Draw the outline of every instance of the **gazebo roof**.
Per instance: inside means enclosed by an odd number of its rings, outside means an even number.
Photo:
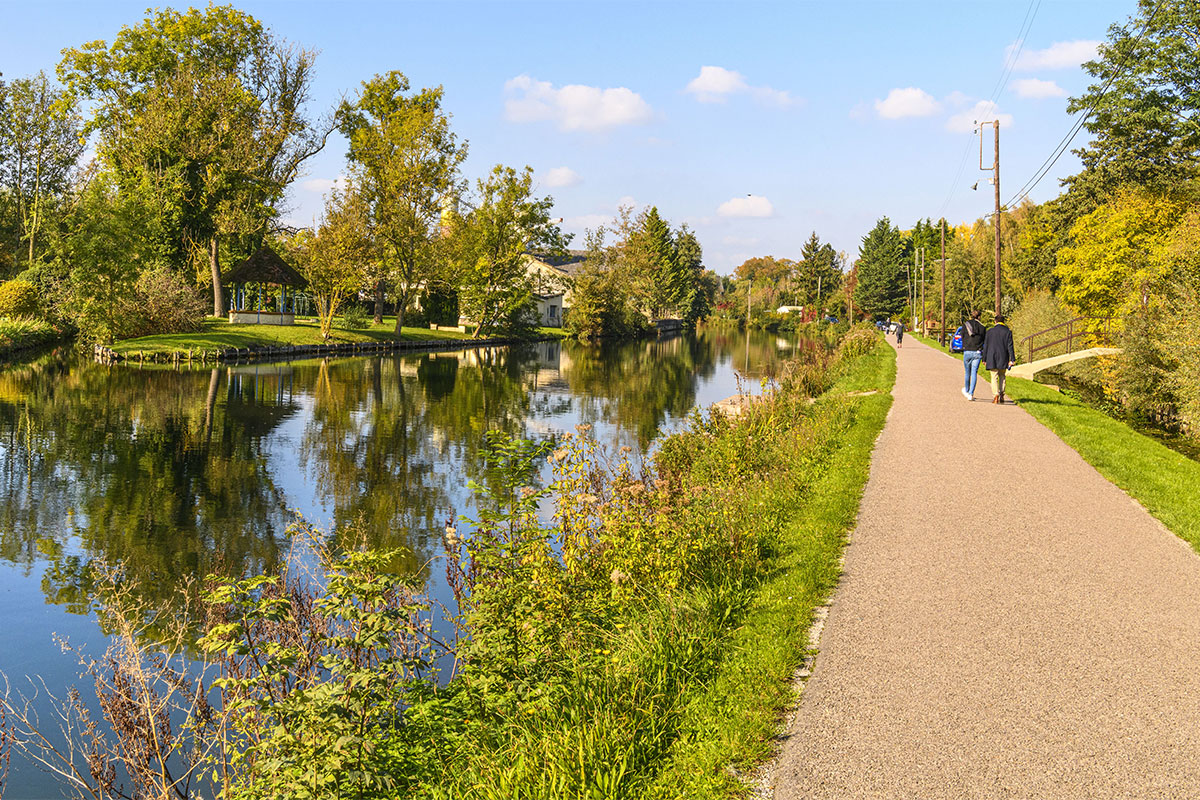
[[[228,284],[251,283],[262,283],[301,288],[307,285],[307,280],[288,264],[269,245],[264,245],[249,257],[237,264],[223,276],[223,281]]]

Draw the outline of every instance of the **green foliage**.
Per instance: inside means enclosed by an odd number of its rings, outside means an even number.
[[[862,241],[857,267],[857,278],[853,296],[855,306],[870,317],[889,317],[898,314],[905,305],[904,273],[902,263],[902,242],[898,229],[892,226],[887,217],[883,217]]]
[[[11,204],[10,210],[19,227],[18,234],[27,269],[42,257],[46,247],[46,237],[41,234],[61,215],[62,201],[68,193],[71,172],[83,150],[84,142],[80,130],[81,122],[72,98],[66,93],[51,86],[45,74],[41,72],[31,78],[20,78],[7,83],[0,81],[0,185]]]
[[[1095,106],[1084,124],[1094,139],[1078,152],[1086,170],[1109,192],[1125,185],[1166,192],[1196,177],[1200,132],[1192,119],[1200,110],[1200,95],[1195,91],[1200,79],[1200,60],[1196,56],[1196,33],[1200,28],[1200,7],[1190,0],[1139,0],[1137,12],[1125,25],[1112,25],[1096,59],[1082,66],[1096,80],[1083,94],[1068,101],[1068,114]]]
[[[360,303],[355,302],[347,304],[342,310],[341,317],[342,326],[347,329],[354,330],[362,330],[370,327],[371,323],[371,317]]]
[[[305,238],[299,245],[307,251],[299,261],[299,268],[306,279],[317,306],[319,324],[323,338],[327,340],[331,337],[332,321],[346,298],[358,292],[365,282],[364,264],[369,260],[372,251],[367,202],[357,186],[351,185],[343,192],[333,188],[326,198],[324,215],[315,236]]]
[[[113,170],[123,194],[139,197],[154,214],[157,245],[173,268],[182,272],[191,264],[214,285],[214,304],[219,296],[218,261],[212,257],[214,237],[229,236],[261,240],[284,192],[306,160],[323,148],[329,129],[321,130],[305,116],[315,54],[274,37],[258,20],[230,6],[209,6],[203,9],[149,11],[140,25],[123,27],[110,44],[100,40],[65,50],[57,72],[72,93],[92,101],[94,112],[84,130],[98,134],[97,150],[102,161]]]
[[[1054,295],[1044,290],[1035,290],[1026,294],[1022,303],[1009,319],[1009,326],[1012,331],[1018,360],[1026,361],[1029,355],[1021,350],[1021,342],[1026,337],[1070,320],[1076,315],[1064,308]],[[1035,358],[1043,358],[1062,354],[1066,352],[1066,344],[1035,353]],[[1043,341],[1036,342],[1035,346],[1048,343],[1051,339],[1060,337],[1051,337]],[[1064,328],[1063,336],[1067,335]]]
[[[422,296],[422,307],[425,311],[427,321],[431,323],[454,326],[458,324],[459,312],[458,293],[453,290],[433,287]]]
[[[427,88],[411,94],[409,81],[401,72],[391,71],[364,82],[356,103],[344,102],[338,112],[340,130],[349,141],[348,155],[368,203],[379,248],[378,258],[369,262],[364,279],[372,285],[382,282],[392,294],[397,304],[397,335],[404,323],[404,314],[422,287],[451,276],[441,274],[444,260],[439,246],[447,200],[461,192],[459,170],[468,153],[466,143],[460,144],[450,128],[450,117],[442,108],[443,88]]]
[[[560,254],[569,240],[549,216],[554,203],[550,197],[533,197],[533,171],[528,166],[520,172],[497,164],[487,179],[477,182],[478,202],[468,214],[447,214],[450,233],[450,251],[458,279],[460,308],[463,316],[475,323],[477,337],[525,324],[532,293],[532,280],[526,270],[527,250]]]
[[[28,316],[36,316],[39,311],[39,300],[37,290],[33,283],[23,280],[11,280],[0,283],[0,318],[8,318]]]
[[[4,357],[13,352],[52,343],[61,338],[62,334],[47,321],[33,318],[0,318],[0,357]]]

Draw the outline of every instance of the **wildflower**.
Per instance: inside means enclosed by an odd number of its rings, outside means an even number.
[[[592,424],[581,424],[574,427],[580,434],[585,434],[592,430]]]
[[[618,568],[614,568],[610,574],[610,579],[612,583],[619,585],[629,580],[629,576]]]
[[[632,452],[632,448],[627,445],[621,447],[619,451],[622,455],[628,454]]]
[[[566,459],[569,453],[568,448],[562,447],[553,451],[548,458],[553,463],[558,463],[558,462]]]
[[[581,503],[590,505],[595,503],[599,500],[595,495],[588,493],[579,496],[579,500]]]
[[[457,545],[460,540],[457,534],[456,528],[450,525],[446,525],[445,530],[445,538],[446,544],[453,547],[453,546]]]
[[[536,489],[528,486],[520,488],[520,494],[522,499],[527,499],[532,496],[536,494]]]

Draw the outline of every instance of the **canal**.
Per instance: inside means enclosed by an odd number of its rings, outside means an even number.
[[[299,515],[332,535],[354,524],[373,545],[403,548],[410,572],[424,581],[434,599],[446,599],[444,570],[439,562],[445,522],[475,512],[468,481],[481,475],[485,431],[498,430],[536,440],[553,439],[584,424],[604,447],[652,453],[654,439],[683,425],[689,413],[743,390],[755,393],[792,353],[816,344],[793,336],[710,328],[694,335],[597,347],[555,342],[520,347],[188,369],[99,365],[67,350],[0,368],[0,660],[0,669],[15,688],[30,689],[29,678],[58,691],[76,683],[89,695],[74,658],[62,652],[55,636],[98,656],[106,644],[91,609],[98,565],[119,563],[126,581],[148,602],[170,608],[189,577],[271,571],[288,552],[287,527]],[[58,795],[50,778],[15,759],[3,794],[6,800]]]

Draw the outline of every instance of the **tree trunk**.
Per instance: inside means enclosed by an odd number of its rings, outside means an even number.
[[[221,280],[219,258],[219,248],[218,237],[214,233],[210,245],[210,264],[213,287],[213,317],[220,317],[224,315],[224,298]]]
[[[376,324],[381,324],[384,311],[384,283],[382,279],[376,282],[375,292],[375,305],[373,322]]]
[[[402,332],[402,330],[406,304],[402,296],[397,296],[395,333],[396,337],[399,338]]]

